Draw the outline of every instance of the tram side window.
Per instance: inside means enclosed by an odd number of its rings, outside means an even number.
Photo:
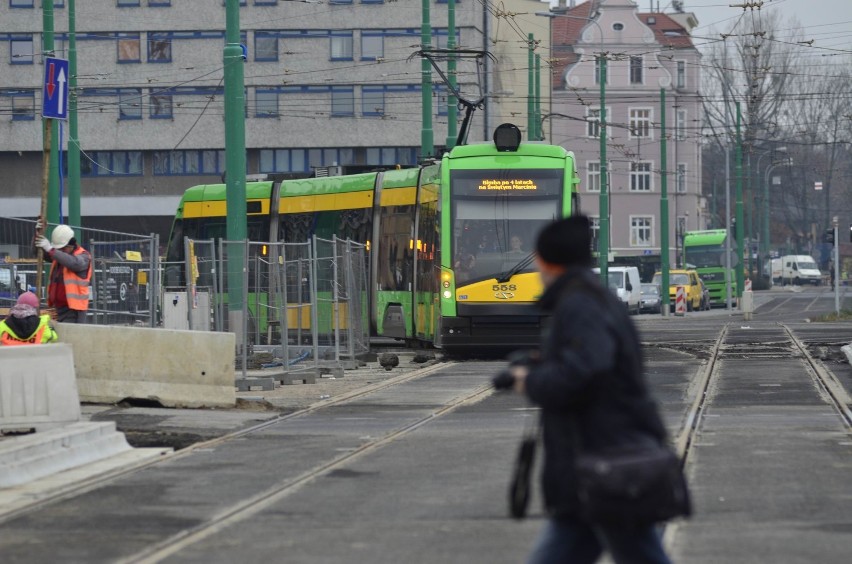
[[[377,247],[379,255],[378,289],[388,291],[404,291],[409,289],[413,259],[413,244],[412,237],[413,229],[414,205],[401,205],[399,206],[385,206],[381,208],[379,236]]]
[[[417,274],[418,278],[417,290],[421,292],[438,292],[438,278],[435,271],[435,266],[438,262],[437,252],[438,234],[438,198],[426,198],[422,195],[418,227],[418,270]]]

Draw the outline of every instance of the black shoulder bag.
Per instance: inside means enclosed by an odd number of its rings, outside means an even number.
[[[591,522],[606,525],[639,525],[657,523],[679,517],[691,516],[691,503],[688,488],[679,458],[671,448],[655,439],[647,444],[631,445],[594,452],[584,451],[575,426],[574,437],[577,490],[583,516]]]

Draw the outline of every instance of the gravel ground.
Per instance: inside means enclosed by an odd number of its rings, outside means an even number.
[[[300,409],[353,392],[370,385],[376,384],[407,375],[414,371],[430,366],[438,362],[440,357],[432,353],[425,353],[433,358],[424,362],[414,362],[415,353],[409,352],[395,353],[399,360],[399,364],[387,371],[378,361],[365,363],[357,369],[343,371],[345,376],[336,378],[328,374],[321,376],[312,384],[296,383],[288,385],[282,385],[276,381],[274,390],[237,391],[238,409],[272,409],[286,413]],[[280,374],[282,369],[247,370],[246,376],[250,378],[273,377],[276,373]],[[242,378],[242,373],[238,370],[236,378]]]

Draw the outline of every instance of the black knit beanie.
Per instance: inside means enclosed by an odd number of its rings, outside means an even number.
[[[586,216],[577,215],[555,221],[546,226],[539,234],[536,245],[536,252],[543,261],[555,265],[588,267],[592,263],[590,222]]]

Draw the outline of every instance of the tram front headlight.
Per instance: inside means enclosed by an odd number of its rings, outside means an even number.
[[[453,296],[452,295],[451,291],[447,290],[444,290],[442,295],[445,299],[449,299]]]
[[[450,286],[450,282],[448,280],[444,280],[442,284],[444,288],[449,288]]]

